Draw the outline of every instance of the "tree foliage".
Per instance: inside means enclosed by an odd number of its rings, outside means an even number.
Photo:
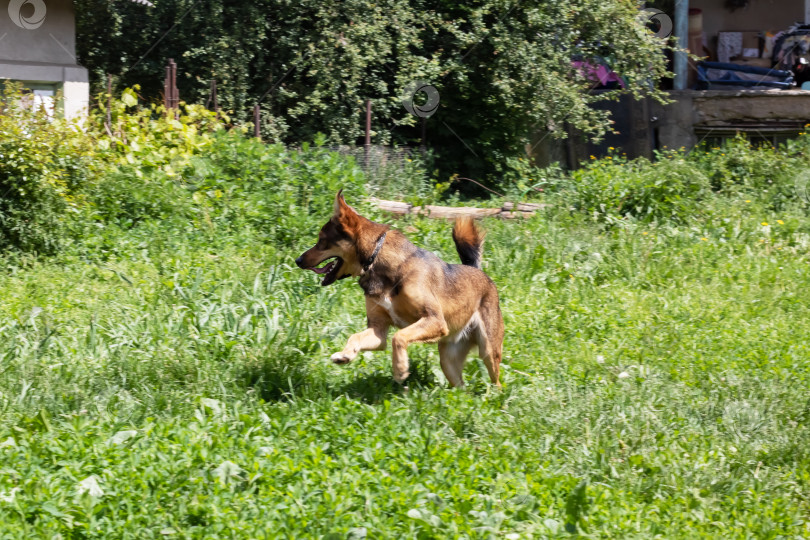
[[[80,61],[92,71],[96,90],[101,91],[105,73],[113,74],[120,86],[142,85],[145,98],[156,99],[161,92],[166,60],[173,57],[179,64],[181,98],[190,102],[206,102],[212,78],[217,80],[220,104],[238,121],[249,121],[252,107],[261,100],[263,136],[292,145],[311,139],[320,131],[333,144],[355,144],[363,140],[363,107],[367,98],[373,102],[373,144],[420,144],[423,122],[402,107],[402,93],[411,81],[424,81],[437,87],[442,100],[436,114],[426,120],[427,145],[437,152],[441,180],[454,173],[493,181],[506,157],[521,154],[532,133],[547,129],[562,137],[564,123],[597,136],[611,128],[605,113],[590,108],[589,81],[571,67],[572,57],[607,63],[625,78],[633,95],[658,95],[653,84],[665,74],[664,43],[647,31],[636,0],[564,0],[530,1],[480,0],[462,3],[443,0],[348,0],[343,2],[268,0],[228,4],[214,0],[156,0],[154,9],[133,3],[104,0],[76,0]]]

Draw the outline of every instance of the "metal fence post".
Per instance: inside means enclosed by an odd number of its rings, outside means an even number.
[[[368,170],[369,166],[371,143],[371,100],[367,100],[366,105],[366,120],[365,133],[364,156],[365,156],[364,163],[365,169]]]
[[[254,123],[254,137],[261,141],[260,124],[260,105],[257,103],[254,107],[253,115]]]
[[[107,78],[107,90],[106,113],[106,125],[108,133],[112,133],[111,124],[111,105],[112,83],[112,75],[108,73]]]
[[[215,111],[217,119],[219,116],[219,110],[217,94],[217,90],[216,79],[212,79],[211,82],[210,89],[209,98],[206,103],[206,108],[209,108],[213,101],[213,110]]]
[[[164,103],[168,113],[169,110],[176,109],[179,104],[179,93],[176,80],[177,78],[177,66],[173,59],[169,59],[168,64],[166,67],[166,76],[164,84]]]

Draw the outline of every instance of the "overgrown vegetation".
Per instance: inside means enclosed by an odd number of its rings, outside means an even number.
[[[665,73],[664,42],[648,32],[638,2],[623,0],[549,0],[542,2],[478,0],[472,2],[401,0],[354,0],[341,2],[260,0],[247,3],[225,3],[215,0],[160,0],[152,9],[132,2],[76,1],[78,61],[90,69],[98,91],[105,91],[108,73],[120,88],[140,83],[147,101],[159,99],[168,57],[178,61],[180,96],[190,103],[206,103],[210,97],[210,81],[216,78],[220,105],[239,122],[251,121],[253,106],[261,100],[263,138],[292,145],[324,133],[328,144],[360,144],[363,136],[365,100],[373,101],[373,144],[419,145],[422,132],[421,119],[409,114],[401,103],[408,84],[421,80],[435,86],[442,100],[439,109],[426,123],[429,146],[435,150],[442,183],[454,173],[498,185],[506,158],[520,156],[528,139],[546,128],[561,136],[567,124],[590,134],[602,134],[611,128],[603,113],[587,105],[596,98],[585,91],[594,85],[570,64],[574,58],[609,65],[623,77],[633,95],[660,95],[654,85]]]
[[[810,332],[810,229],[806,203],[792,187],[807,165],[805,137],[780,150],[752,149],[741,140],[720,148],[663,156],[655,163],[603,160],[571,175],[528,167],[509,184],[514,193],[532,192],[551,205],[530,220],[486,221],[485,267],[500,289],[507,331],[502,392],[492,389],[479,361],[469,362],[464,390],[447,390],[434,346],[413,347],[414,374],[406,394],[391,382],[388,353],[367,353],[345,368],[328,364],[328,356],[364,323],[362,293],[349,279],[322,289],[313,276],[295,268],[291,260],[313,241],[338,185],[365,215],[394,223],[416,243],[455,261],[448,223],[381,216],[364,198],[373,189],[355,163],[314,145],[295,151],[260,144],[189,107],[177,120],[127,107],[126,99],[117,106],[111,138],[92,118],[84,131],[18,114],[18,131],[3,123],[3,153],[40,141],[57,141],[82,150],[65,162],[58,144],[35,144],[37,159],[0,162],[1,186],[36,185],[2,202],[20,224],[40,216],[24,212],[48,204],[42,242],[27,245],[4,231],[0,298],[0,536],[84,538],[203,537],[558,537],[775,538],[810,536],[810,399],[808,395]],[[398,183],[403,196],[427,198],[430,192]],[[47,243],[51,256],[33,253]]]

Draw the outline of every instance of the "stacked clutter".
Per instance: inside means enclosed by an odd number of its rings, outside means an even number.
[[[805,90],[810,90],[810,25],[802,25],[796,24],[787,31],[778,33],[773,36],[766,36],[766,49],[770,49],[772,64],[775,68],[789,70],[793,73],[796,84]],[[768,47],[768,37],[772,43],[772,49]]]

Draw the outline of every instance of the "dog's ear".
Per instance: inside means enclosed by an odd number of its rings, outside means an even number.
[[[334,206],[334,217],[338,219],[340,222],[350,226],[355,224],[359,217],[355,210],[346,203],[342,194],[342,189],[336,194]]]
[[[342,193],[343,189],[341,188],[337,193],[335,197],[334,204],[334,214],[336,217],[340,215],[341,210],[343,206],[347,206],[343,197]]]

